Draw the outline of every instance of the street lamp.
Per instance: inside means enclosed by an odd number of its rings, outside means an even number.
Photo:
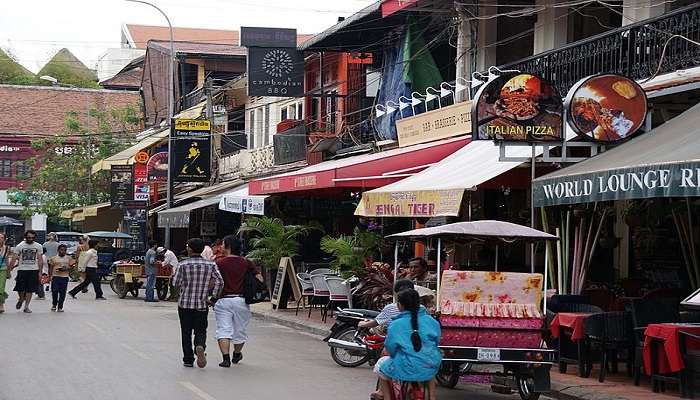
[[[166,209],[172,208],[173,200],[173,185],[171,173],[172,165],[172,122],[174,114],[174,89],[173,85],[174,65],[174,60],[175,54],[173,40],[173,30],[172,25],[167,15],[157,6],[149,2],[141,0],[124,0],[129,2],[145,4],[157,10],[166,20],[169,28],[170,44],[169,70],[168,73],[168,121],[167,125],[169,130],[168,139],[168,170],[167,181],[166,204]],[[166,226],[164,243],[169,249],[170,245],[170,228]]]

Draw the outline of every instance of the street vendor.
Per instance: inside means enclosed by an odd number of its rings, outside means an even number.
[[[409,268],[407,278],[411,280],[415,283],[426,282],[436,282],[437,278],[436,274],[431,271],[426,260],[420,257],[416,257],[411,259],[409,263]]]

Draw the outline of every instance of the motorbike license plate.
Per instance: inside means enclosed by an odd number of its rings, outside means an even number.
[[[500,361],[500,349],[482,348],[477,348],[477,361]]]

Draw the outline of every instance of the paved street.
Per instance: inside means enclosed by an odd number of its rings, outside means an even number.
[[[125,399],[220,400],[235,397],[241,399],[331,399],[336,400],[365,399],[375,383],[369,367],[346,369],[335,365],[329,356],[327,346],[316,337],[298,333],[292,329],[256,320],[251,325],[249,346],[244,350],[245,358],[241,365],[226,369],[218,368],[219,356],[213,336],[213,317],[211,313],[208,345],[209,364],[204,370],[183,368],[180,361],[179,332],[175,303],[145,304],[142,300],[129,298],[120,300],[105,286],[108,302],[94,302],[92,294],[83,295],[76,300],[67,299],[66,313],[50,313],[50,300],[32,302],[34,313],[29,315],[14,311],[14,292],[8,304],[11,310],[0,316],[3,340],[1,355],[4,368],[0,368],[0,400],[71,399],[121,400]],[[518,397],[491,394],[480,388],[461,386],[459,390],[441,392],[439,399],[514,399]]]

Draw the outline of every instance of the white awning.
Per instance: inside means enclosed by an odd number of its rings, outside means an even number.
[[[219,204],[219,209],[230,212],[243,214],[264,215],[264,209],[265,199],[270,196],[262,195],[249,195],[248,185],[246,184],[222,195]]]
[[[214,195],[198,201],[158,212],[158,227],[163,228],[169,227],[170,228],[186,228],[189,226],[190,218],[190,212],[193,210],[218,204],[221,198],[221,195]]]
[[[155,130],[137,143],[118,153],[99,161],[92,165],[91,172],[94,174],[102,170],[110,170],[112,165],[130,165],[134,162],[133,157],[139,152],[147,149],[157,144],[168,137],[169,131],[168,129],[158,128],[161,130]]]

